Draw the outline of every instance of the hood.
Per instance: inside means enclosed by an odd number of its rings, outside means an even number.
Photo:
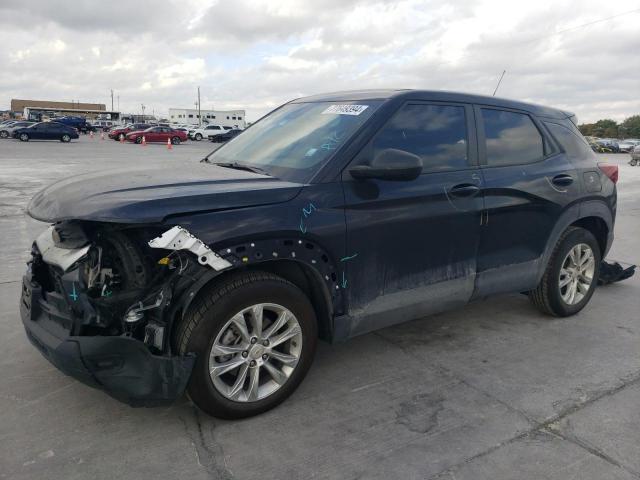
[[[102,172],[79,175],[54,183],[36,194],[28,205],[28,214],[37,220],[52,222],[72,219],[124,223],[161,223],[167,216],[229,209],[286,202],[297,195],[302,185],[255,173],[199,163],[176,167],[152,168],[121,171],[114,173]]]

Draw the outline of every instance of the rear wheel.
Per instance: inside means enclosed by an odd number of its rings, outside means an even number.
[[[172,137],[171,142],[174,145],[179,145],[181,142],[180,138],[178,137]]]
[[[266,272],[251,272],[234,275],[221,284],[214,285],[200,297],[186,315],[179,329],[176,341],[180,354],[195,352],[197,360],[188,385],[189,396],[199,408],[212,415],[223,418],[240,418],[255,415],[275,407],[289,396],[298,386],[306,374],[313,359],[317,341],[317,330],[315,313],[308,299],[300,289],[282,278]]]
[[[71,138],[70,135],[66,134],[63,134],[60,140],[62,141],[60,142],[66,143],[70,142]]]
[[[19,135],[19,139],[24,142],[30,141],[29,140],[29,135],[25,133],[23,133]]]
[[[582,228],[570,227],[562,236],[558,242],[550,259],[546,270],[537,288],[529,293],[529,297],[534,305],[544,313],[555,316],[565,317],[577,313],[585,307],[593,294],[597,284],[601,259],[600,249],[597,241],[591,232]]]
[[[135,142],[137,144],[141,144],[142,142],[142,138],[140,137],[136,137]]]

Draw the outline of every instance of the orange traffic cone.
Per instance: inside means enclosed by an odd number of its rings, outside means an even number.
[[[172,144],[170,138],[168,138],[167,141],[167,149],[170,150],[172,149]]]
[[[101,140],[104,140],[105,139],[104,132],[101,132]]]
[[[146,146],[146,139],[144,135],[142,138],[142,145],[145,146]]]
[[[90,131],[90,137],[93,141],[94,136],[94,132],[92,131]]]
[[[125,140],[125,139],[124,135],[120,135],[120,140],[119,140],[121,144],[124,144]]]

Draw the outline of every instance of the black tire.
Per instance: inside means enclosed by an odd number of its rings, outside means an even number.
[[[19,135],[19,137],[20,141],[27,142],[29,141],[29,135],[25,133],[23,133]]]
[[[69,143],[71,141],[71,137],[67,134],[63,134],[60,140],[61,142],[65,143]]]
[[[0,138],[8,138],[9,136],[9,132],[5,130],[1,130],[3,131],[0,131]]]
[[[142,137],[136,137],[135,142],[137,144],[141,144],[142,142]]]
[[[577,227],[569,227],[559,239],[553,251],[546,269],[539,284],[536,289],[529,292],[529,297],[531,301],[541,312],[551,316],[564,317],[574,315],[583,309],[592,297],[596,287],[599,274],[601,258],[600,246],[592,233],[585,229]],[[562,265],[570,250],[578,244],[587,244],[593,252],[595,265],[592,281],[587,292],[582,300],[574,304],[568,304],[562,299],[560,284],[560,272]]]
[[[317,326],[315,313],[309,300],[299,288],[282,278],[272,274],[258,271],[233,274],[224,281],[213,285],[202,292],[189,309],[178,329],[175,337],[177,349],[181,355],[194,351],[197,359],[187,389],[188,395],[199,408],[212,416],[229,419],[242,418],[259,414],[273,408],[285,400],[298,386],[305,376],[312,362],[317,344]],[[302,332],[302,349],[298,363],[288,379],[280,388],[270,395],[260,400],[249,402],[240,402],[231,400],[221,394],[214,386],[209,373],[209,352],[217,335],[231,317],[245,308],[258,303],[276,303],[288,309],[296,316]]]
[[[171,142],[174,145],[179,145],[181,142],[180,138],[178,137],[172,137]]]
[[[202,134],[198,133],[194,136],[194,139],[197,141],[201,141],[203,137]]]

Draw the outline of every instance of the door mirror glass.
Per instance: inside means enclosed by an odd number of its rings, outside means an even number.
[[[348,171],[354,179],[373,179],[403,181],[414,180],[422,173],[423,164],[420,157],[409,152],[390,148],[379,151],[369,164],[355,166]]]

